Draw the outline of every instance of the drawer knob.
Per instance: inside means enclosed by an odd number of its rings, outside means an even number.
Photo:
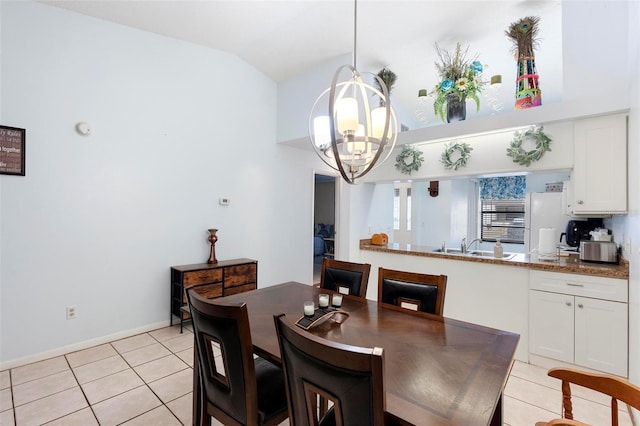
[[[584,201],[583,200],[579,200],[578,199],[577,204],[582,205],[584,204]]]
[[[583,308],[583,304],[579,303],[581,304],[578,304],[578,306],[579,308]]]
[[[571,302],[567,301],[566,303],[565,301],[566,306],[571,306],[572,305]]]

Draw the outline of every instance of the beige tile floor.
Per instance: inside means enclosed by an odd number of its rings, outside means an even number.
[[[85,426],[95,425],[166,426],[191,425],[193,342],[191,327],[187,324],[185,333],[180,334],[178,326],[164,328],[62,356],[0,372],[0,426],[52,425]],[[537,422],[559,417],[561,401],[560,382],[547,376],[545,369],[516,361],[507,385],[504,404],[505,424],[513,426],[533,425]],[[575,388],[574,393],[574,413],[577,418],[595,425],[608,425],[610,416],[607,398],[586,389]],[[620,425],[632,425],[624,406],[621,412]]]

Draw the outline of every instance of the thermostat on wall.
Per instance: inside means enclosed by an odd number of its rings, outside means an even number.
[[[220,198],[219,200],[219,204],[225,206],[230,204],[230,199],[228,198]]]

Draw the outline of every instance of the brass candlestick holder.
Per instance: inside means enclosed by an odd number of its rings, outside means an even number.
[[[209,259],[208,259],[207,263],[212,264],[214,264],[218,262],[215,252],[215,243],[217,242],[218,238],[216,235],[218,229],[209,229],[208,231],[210,235],[209,234],[208,240],[211,244],[210,251]]]

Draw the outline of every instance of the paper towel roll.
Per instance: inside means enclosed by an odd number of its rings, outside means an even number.
[[[539,231],[539,243],[538,252],[540,257],[555,257],[557,253],[556,252],[556,228],[541,228]]]

